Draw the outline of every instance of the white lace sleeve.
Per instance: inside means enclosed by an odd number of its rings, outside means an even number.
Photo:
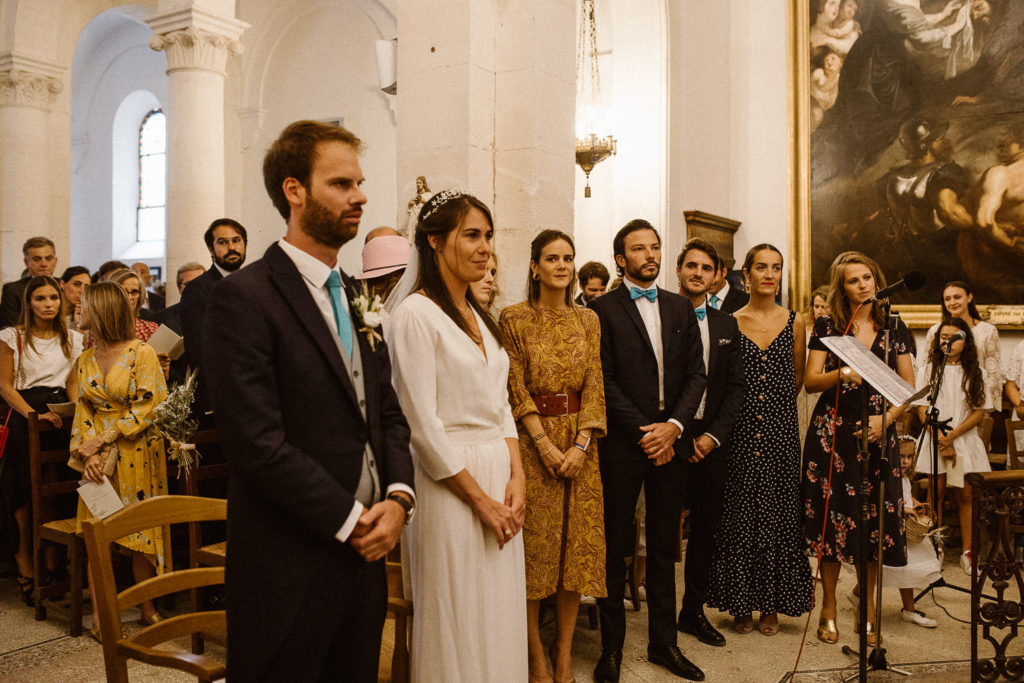
[[[972,329],[978,350],[979,362],[982,368],[986,392],[991,400],[993,410],[998,411],[1002,410],[1002,400],[1004,379],[1001,364],[998,330],[989,323],[981,321]]]

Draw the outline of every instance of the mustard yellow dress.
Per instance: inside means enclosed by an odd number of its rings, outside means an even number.
[[[95,347],[87,348],[79,358],[77,369],[79,396],[72,428],[70,446],[73,451],[85,441],[110,429],[116,429],[121,435],[116,442],[119,453],[113,482],[125,506],[167,492],[167,473],[163,439],[152,423],[152,410],[167,397],[167,389],[156,352],[147,344],[137,340],[128,344],[104,378],[95,358]],[[170,538],[165,528],[154,528],[120,539],[118,543],[129,549],[143,553],[156,567],[159,574],[164,572],[165,562],[170,562]],[[79,531],[82,520],[92,517],[80,499],[78,509]]]
[[[527,599],[540,599],[555,593],[560,588],[597,597],[606,597],[605,569],[606,557],[603,517],[603,494],[597,452],[597,439],[606,433],[604,388],[600,356],[600,326],[597,314],[583,307],[561,312],[534,308],[527,301],[505,308],[500,317],[510,361],[509,396],[519,433],[520,449],[526,481],[526,513],[524,527]],[[552,443],[564,453],[571,447],[579,430],[590,429],[592,437],[581,473],[573,480],[552,477],[546,470],[535,445],[520,419],[538,410],[530,395],[549,395],[580,391],[580,413],[540,419]]]

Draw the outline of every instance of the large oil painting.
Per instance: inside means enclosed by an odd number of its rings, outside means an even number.
[[[922,271],[928,280],[922,289],[900,295],[898,304],[939,304],[944,283],[957,279],[971,283],[977,303],[1009,307],[1024,306],[1024,0],[810,0],[803,18],[808,28],[792,34],[804,43],[795,53],[808,61],[795,72],[803,79],[802,146],[809,158],[805,173],[807,216],[804,254],[810,261],[809,287],[826,283],[829,264],[837,252],[859,249],[878,259],[891,283],[909,271]]]

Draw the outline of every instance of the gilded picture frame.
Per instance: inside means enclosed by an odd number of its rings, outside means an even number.
[[[900,110],[904,117],[882,141],[874,141],[875,155],[846,176],[855,180],[831,180],[827,174],[842,165],[825,152],[839,148],[821,143],[836,133],[829,131],[828,115],[843,116],[849,109],[838,112],[822,111],[820,83],[829,82],[822,67],[821,53],[834,51],[821,48],[822,24],[812,19],[812,5],[819,20],[826,20],[825,3],[847,5],[841,0],[793,0],[788,25],[789,60],[790,180],[790,244],[795,265],[789,272],[790,306],[805,310],[812,287],[826,283],[827,264],[835,254],[846,249],[864,250],[882,261],[890,283],[900,276],[894,250],[881,242],[890,238],[899,243],[900,234],[885,236],[882,232],[897,232],[906,225],[893,218],[894,193],[883,188],[897,185],[890,177],[912,164],[907,140],[911,118],[920,129],[920,120],[944,133],[957,147],[950,161],[962,167],[964,179],[953,194],[968,216],[976,216],[987,179],[1013,165],[996,151],[1009,128],[1024,130],[1024,39],[1012,44],[1012,34],[1024,25],[1024,10],[998,0],[921,0],[918,11],[935,20],[942,11],[949,15],[935,22],[937,26],[949,25],[948,34],[956,36],[953,25],[958,19],[974,20],[978,57],[958,74],[949,75],[949,68],[937,82],[939,87],[929,90],[918,83],[912,85],[933,100],[928,104]],[[1005,270],[996,277],[983,277],[979,268],[993,262],[991,255],[996,246],[986,230],[977,226],[956,228],[960,237],[953,250],[975,276],[954,276],[939,266],[909,262],[905,270],[923,270],[931,281],[927,293],[903,295],[896,300],[903,319],[912,328],[925,328],[940,320],[941,283],[959,278],[988,289],[975,297],[982,317],[1003,328],[1024,329],[1024,221],[1010,224],[1011,245],[998,253],[999,263],[1011,268],[1009,278],[1017,278],[1007,286]],[[866,22],[858,35],[872,39],[842,55],[841,68],[854,69],[869,46],[882,40],[869,32],[879,27],[890,30],[896,20],[883,13],[896,11],[891,0],[858,0],[857,4]],[[985,87],[978,87],[979,97],[966,97],[967,104],[934,105],[949,83],[961,88],[971,74]],[[833,226],[824,226],[822,205],[831,209],[831,205],[867,206],[863,223],[833,221]],[[816,36],[816,83],[812,100],[812,34]],[[985,34],[987,18],[980,13],[985,8],[997,8],[990,32]],[[998,68],[983,64],[984,49],[999,56]],[[875,246],[882,258],[846,235],[863,235],[862,243]],[[908,52],[914,47],[909,32],[898,36]],[[988,259],[962,252],[966,249],[981,249]],[[1000,281],[999,290],[988,286],[991,280]],[[930,253],[910,248],[904,254]],[[823,129],[812,139],[812,131],[817,125]],[[1001,213],[993,227],[1004,225]],[[903,1],[898,12],[911,4]],[[833,245],[829,237],[840,235]],[[812,179],[812,168],[820,174]],[[964,264],[959,273],[969,272]],[[981,238],[970,231],[981,231]],[[981,82],[980,72],[988,79]]]

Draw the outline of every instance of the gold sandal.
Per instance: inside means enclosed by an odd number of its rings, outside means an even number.
[[[817,638],[821,641],[828,644],[834,644],[838,642],[839,635],[836,620],[827,618],[822,615],[819,618],[819,622],[817,632]]]

